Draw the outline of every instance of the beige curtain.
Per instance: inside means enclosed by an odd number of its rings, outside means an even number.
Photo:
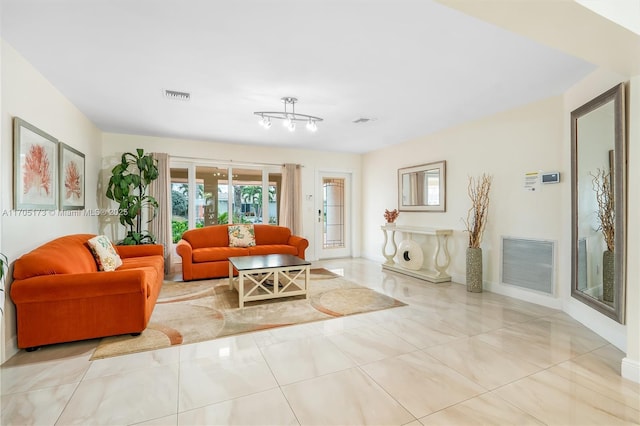
[[[165,274],[169,274],[171,269],[172,230],[171,217],[172,205],[170,185],[170,166],[169,155],[165,153],[152,153],[153,158],[157,160],[159,174],[158,179],[152,182],[149,188],[149,194],[157,200],[159,206],[156,218],[150,224],[150,231],[156,238],[156,243],[164,246],[165,262]]]
[[[302,235],[302,223],[301,218],[302,214],[301,205],[302,207],[301,174],[301,166],[294,164],[284,164],[282,171],[282,188],[280,213],[279,222],[280,226],[288,227],[294,235]]]

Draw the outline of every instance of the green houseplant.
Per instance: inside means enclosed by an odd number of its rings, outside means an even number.
[[[0,253],[0,282],[2,281],[4,277],[7,270],[8,264],[8,260],[6,256],[2,253]]]
[[[149,212],[149,219],[146,223],[151,222],[157,214],[158,204],[157,200],[148,194],[148,188],[151,183],[158,178],[158,173],[157,161],[149,154],[145,154],[143,149],[137,149],[135,153],[128,152],[122,153],[121,162],[114,167],[106,191],[106,197],[119,203],[119,222],[128,229],[126,237],[119,243],[125,245],[150,244],[155,243],[155,237],[146,230],[143,230],[142,213],[146,208]]]

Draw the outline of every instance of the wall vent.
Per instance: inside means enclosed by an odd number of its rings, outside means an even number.
[[[538,240],[502,237],[502,283],[511,285],[552,295],[554,294],[554,241]]]
[[[164,90],[164,94],[168,99],[177,100],[187,101],[190,100],[190,93],[186,92],[177,91],[171,90]]]

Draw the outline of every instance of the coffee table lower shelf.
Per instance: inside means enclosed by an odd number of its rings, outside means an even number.
[[[275,266],[267,266],[259,268],[244,269],[240,263],[234,263],[230,257],[229,264],[229,289],[237,289],[239,297],[239,307],[243,309],[245,302],[271,299],[302,295],[307,299],[310,276],[310,263],[302,261],[293,263],[307,263],[305,264],[287,265]],[[238,277],[233,277],[234,269],[238,270]]]

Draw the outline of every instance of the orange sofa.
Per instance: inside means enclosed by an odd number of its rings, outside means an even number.
[[[229,247],[228,225],[224,225],[215,225],[186,231],[177,245],[176,250],[182,259],[182,268],[183,280],[187,281],[201,279],[223,277],[227,277],[229,273],[228,258],[237,256],[278,254],[290,254],[305,259],[305,251],[309,244],[308,240],[302,237],[292,235],[289,228],[274,225],[254,224],[256,246],[250,247]]]
[[[163,245],[115,246],[123,264],[113,272],[98,272],[97,264],[86,242],[96,235],[86,234],[77,234],[61,237],[49,242],[24,255],[15,261],[10,294],[16,306],[18,347],[30,350],[43,345],[123,334],[139,334],[146,328],[164,279],[164,266]]]

